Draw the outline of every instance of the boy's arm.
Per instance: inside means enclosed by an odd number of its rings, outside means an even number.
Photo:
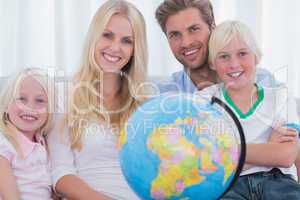
[[[247,164],[264,166],[277,167],[282,167],[286,168],[292,166],[294,163],[296,159],[298,152],[298,142],[292,142],[276,143],[266,142],[268,143],[258,144],[247,144],[247,148],[246,161]]]
[[[299,149],[297,157],[295,163],[297,170],[298,181],[300,184],[300,149]]]
[[[2,198],[2,200],[20,200],[20,195],[17,186],[15,178],[12,171],[11,166],[8,160],[5,158],[1,156],[0,157],[0,195]]]

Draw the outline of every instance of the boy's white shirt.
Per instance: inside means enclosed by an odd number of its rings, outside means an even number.
[[[283,124],[288,123],[298,123],[299,125],[299,120],[296,109],[296,104],[295,100],[292,96],[288,94],[287,88],[283,86],[273,88],[264,88],[264,98],[255,110],[253,114],[249,116],[244,119],[239,118],[241,124],[244,130],[246,141],[246,143],[263,143],[267,142],[273,128],[275,128],[279,123]],[[239,116],[231,106],[226,101],[223,95],[222,90],[223,84],[216,84],[196,93],[200,97],[210,101],[211,97],[214,96],[219,98],[230,107],[235,113],[237,117]],[[242,172],[241,175],[245,175],[263,171],[270,171],[273,167],[255,166],[251,168]],[[285,174],[290,174],[296,180],[298,179],[295,164],[291,168],[278,168]]]

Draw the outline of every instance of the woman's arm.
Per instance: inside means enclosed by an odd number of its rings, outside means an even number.
[[[112,200],[112,199],[94,190],[89,186],[82,180],[77,176],[75,175],[67,175],[65,176],[64,176],[60,179],[59,180],[56,185],[56,191],[63,194],[67,199],[72,200],[83,200],[87,199],[92,200]]]
[[[75,165],[74,154],[73,150],[71,148],[68,131],[70,131],[66,127],[63,134],[62,132],[60,123],[64,116],[62,115],[55,115],[56,122],[54,127],[49,134],[47,140],[50,158],[51,164],[51,170],[54,187],[55,191],[61,194],[68,199],[75,200],[81,200],[85,199],[96,200],[108,200],[109,198],[91,188],[90,186],[77,176],[77,170]]]
[[[17,187],[16,181],[11,168],[9,161],[5,158],[1,156],[0,157],[0,195],[2,198],[2,200],[20,200],[20,195],[18,190]]]

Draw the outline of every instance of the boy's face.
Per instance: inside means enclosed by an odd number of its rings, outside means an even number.
[[[239,89],[247,87],[253,87],[254,82],[255,78],[256,68],[256,57],[254,53],[250,50],[247,44],[238,38],[235,38],[230,42],[222,49],[218,52],[215,59],[214,58],[213,67],[216,71],[220,79],[224,82],[227,89]]]
[[[197,69],[204,65],[207,61],[208,51],[208,45],[209,37],[211,32],[207,23],[203,19],[201,15],[199,10],[195,8],[187,8],[167,18],[166,24],[166,33],[169,44],[172,51],[177,60],[184,65],[187,69]]]

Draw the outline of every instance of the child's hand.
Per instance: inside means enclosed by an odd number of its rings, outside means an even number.
[[[295,129],[291,128],[287,128],[282,126],[274,129],[273,130],[267,142],[276,143],[293,142],[297,142],[298,140],[298,133]]]

